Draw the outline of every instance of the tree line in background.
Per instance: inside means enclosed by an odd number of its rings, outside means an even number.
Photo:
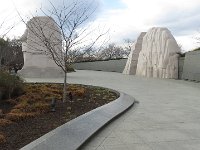
[[[24,63],[23,55],[22,50],[22,43],[19,41],[21,40],[13,39],[12,40],[8,39],[0,38],[0,69],[7,70],[7,71],[14,70],[16,72],[22,68]]]
[[[72,64],[77,62],[81,62],[94,61],[103,60],[118,59],[127,58],[131,50],[131,46],[132,42],[131,40],[125,40],[124,45],[120,46],[114,43],[108,44],[108,46],[102,47],[101,48],[101,49],[93,47],[90,48],[82,51],[78,50],[69,51],[68,56],[68,60],[69,64]],[[8,71],[13,70],[17,71],[22,69],[24,62],[23,54],[22,49],[22,42],[18,39],[11,39],[13,40],[0,38],[0,68]]]
[[[68,60],[70,64],[78,62],[105,60],[116,59],[127,58],[130,52],[131,48],[130,46],[118,46],[117,44],[113,43],[112,43],[107,46],[104,47],[99,50],[98,48],[94,48],[94,47],[81,51],[78,50],[70,51],[68,55],[69,59]],[[0,68],[5,69],[11,70],[12,69],[17,70],[21,70],[23,66],[24,62],[23,54],[22,49],[22,44],[20,40],[14,39],[10,40],[10,39],[5,40],[2,38],[0,38]]]
[[[83,51],[71,51],[69,54],[69,59],[70,63],[83,62],[93,61],[106,60],[118,59],[127,58],[131,50],[131,45],[134,43],[130,40],[126,40],[123,45],[118,45],[114,43],[111,43],[106,46],[99,48],[101,49],[93,47],[89,49],[87,49]]]
[[[0,102],[5,99],[9,99],[20,95],[24,92],[23,87],[23,81],[20,77],[13,75],[19,70],[23,67],[24,60],[23,57],[22,48],[22,44],[19,40],[15,39],[9,40],[11,39],[7,39],[5,40],[2,35],[2,37],[0,39]]]

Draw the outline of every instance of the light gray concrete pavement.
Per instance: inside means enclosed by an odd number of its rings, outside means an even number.
[[[200,83],[189,82],[177,80],[145,78],[125,75],[118,73],[91,71],[77,71],[77,72],[68,74],[68,81],[71,83],[86,84],[102,86],[121,91],[133,96],[139,103],[115,121],[111,123],[95,136],[81,149],[84,150],[200,150]],[[62,79],[28,79],[26,80],[36,82],[40,81],[53,82],[62,82]]]

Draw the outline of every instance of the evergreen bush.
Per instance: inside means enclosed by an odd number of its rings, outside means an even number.
[[[0,71],[0,100],[3,99],[8,99],[23,94],[24,90],[23,89],[24,81],[19,77],[15,75],[10,75],[8,72],[4,71]]]

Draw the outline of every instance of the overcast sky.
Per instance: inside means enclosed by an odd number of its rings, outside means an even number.
[[[103,26],[110,29],[109,36],[110,34],[110,42],[114,42],[119,43],[128,38],[134,40],[136,39],[140,32],[145,31],[152,27],[167,27],[171,31],[178,43],[178,44],[182,45],[183,49],[187,51],[195,48],[198,46],[195,39],[200,29],[200,0],[96,0],[95,4],[99,7],[91,21],[92,21],[97,25]],[[1,0],[0,11],[0,23],[5,22],[0,30],[0,35],[4,31],[6,27],[15,24],[15,28],[9,33],[9,36],[15,36],[17,37],[22,35],[25,29],[25,25],[21,23],[19,17],[16,12],[16,8],[24,17],[31,13],[33,14],[41,7],[49,8],[48,0]],[[63,0],[51,0],[55,5],[59,5]],[[73,0],[64,0],[68,2]],[[91,0],[84,0],[89,1]]]

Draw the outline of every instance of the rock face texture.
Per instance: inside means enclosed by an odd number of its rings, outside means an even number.
[[[134,75],[136,74],[137,65],[138,61],[139,54],[142,48],[143,37],[145,36],[146,32],[142,32],[138,37],[134,44],[133,45],[131,49],[131,51],[128,58],[126,65],[124,69],[123,74]]]
[[[18,73],[24,77],[30,78],[35,77],[58,77],[63,76],[63,72],[62,71],[55,63],[51,58],[51,54],[50,56],[47,47],[46,49],[45,42],[43,41],[48,40],[51,44],[52,42],[53,49],[55,49],[59,53],[62,49],[62,44],[61,35],[57,26],[55,22],[52,18],[46,16],[44,17],[35,17],[30,20],[27,24],[27,28],[25,32],[22,36],[21,38],[22,42],[22,49],[24,56],[24,66],[20,72]]]
[[[136,74],[136,75],[141,76],[151,77],[162,78],[172,78],[177,79],[178,77],[178,56],[180,56],[176,53],[180,52],[180,49],[176,41],[170,32],[167,28],[151,28],[146,34],[143,38],[142,49],[139,54],[137,67]]]

